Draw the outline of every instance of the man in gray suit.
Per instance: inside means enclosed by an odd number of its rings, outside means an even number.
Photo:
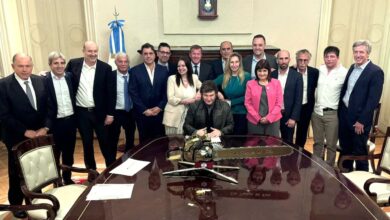
[[[265,53],[266,41],[266,40],[264,36],[265,35],[259,34],[253,37],[252,43],[253,55],[249,55],[244,58],[243,61],[243,67],[245,72],[251,73],[251,78],[254,79],[255,77],[255,67],[258,61],[262,59],[264,59],[268,61],[271,67],[272,71],[278,68],[277,67],[276,59],[273,55],[267,54]]]

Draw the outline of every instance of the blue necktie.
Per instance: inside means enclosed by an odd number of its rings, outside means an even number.
[[[123,86],[124,84],[124,97],[125,111],[128,112],[129,112],[132,107],[131,99],[130,98],[128,89],[128,85],[127,76],[123,76],[124,81]]]

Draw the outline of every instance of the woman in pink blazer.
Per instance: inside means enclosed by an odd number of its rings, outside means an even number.
[[[280,82],[276,79],[271,78],[271,67],[267,60],[262,59],[257,63],[255,69],[256,79],[248,81],[245,96],[245,106],[247,110],[248,128],[248,133],[254,134],[269,135],[280,137],[279,121],[282,116],[281,113],[281,108],[283,101],[283,95]]]

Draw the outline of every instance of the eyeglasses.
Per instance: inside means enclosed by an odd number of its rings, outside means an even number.
[[[302,62],[306,63],[310,61],[307,59],[298,59],[298,62]]]
[[[159,51],[159,53],[161,53],[163,55],[170,55],[171,53],[172,52]]]

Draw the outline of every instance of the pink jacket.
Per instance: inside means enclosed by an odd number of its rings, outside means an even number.
[[[262,91],[262,87],[258,83],[256,79],[248,81],[246,88],[245,101],[245,106],[247,110],[247,120],[253,124],[257,124],[260,119],[259,111],[260,103],[260,99]],[[267,89],[267,93],[269,112],[266,116],[267,120],[271,123],[278,121],[282,117],[281,112],[281,108],[283,101],[283,97],[281,85],[279,80],[272,78],[266,87]]]

